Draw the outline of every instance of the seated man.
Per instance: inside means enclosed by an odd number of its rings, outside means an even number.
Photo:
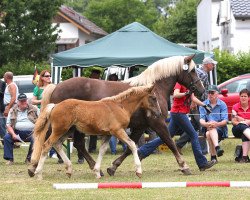
[[[248,90],[246,89],[242,89],[239,94],[240,98],[240,102],[233,105],[232,112],[232,122],[233,126],[232,131],[234,136],[242,139],[242,149],[243,153],[241,160],[238,162],[245,163],[249,162],[248,154],[250,147],[250,127],[249,129],[250,121],[250,109],[249,102],[250,94]]]
[[[7,165],[12,165],[14,162],[13,152],[13,148],[14,142],[19,141],[20,141],[19,137],[24,141],[29,141],[30,143],[29,149],[25,162],[29,162],[31,157],[32,152],[33,142],[32,132],[39,113],[39,109],[36,107],[30,104],[28,104],[27,100],[27,96],[24,94],[19,94],[17,99],[17,103],[13,106],[8,114],[6,125],[7,131],[9,133],[4,136],[4,160],[8,160]]]
[[[203,102],[205,104],[209,107],[210,107],[212,111],[209,115],[204,108],[205,107],[199,107],[200,115],[200,123],[202,127],[202,131],[205,135],[209,144],[209,147],[211,156],[211,160],[215,160],[217,163],[217,156],[219,157],[223,155],[224,151],[224,150],[221,149],[219,145],[219,141],[224,139],[228,137],[227,123],[228,119],[228,112],[226,104],[221,100],[218,97],[219,89],[214,85],[210,85],[208,88],[208,99]]]

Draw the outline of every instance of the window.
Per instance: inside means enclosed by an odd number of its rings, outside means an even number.
[[[250,79],[240,79],[242,80],[238,80],[228,84],[229,85],[227,85],[222,88],[227,88],[229,93],[239,93],[242,89],[246,88],[248,82],[250,82]]]

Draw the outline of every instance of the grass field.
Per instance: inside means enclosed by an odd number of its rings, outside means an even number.
[[[245,199],[250,199],[250,188],[217,188],[219,187],[181,188],[153,189],[110,189],[88,190],[56,190],[52,188],[53,183],[75,183],[112,182],[143,182],[202,181],[250,181],[250,163],[240,164],[234,162],[234,153],[235,145],[242,142],[236,139],[228,139],[221,144],[226,153],[219,159],[219,163],[209,170],[204,172],[200,172],[194,160],[190,145],[183,149],[184,157],[190,167],[193,174],[189,176],[184,176],[178,169],[175,159],[169,151],[161,154],[155,154],[142,161],[143,173],[142,179],[136,178],[132,156],[125,160],[123,164],[118,169],[114,177],[107,176],[106,169],[117,156],[113,156],[109,152],[105,155],[102,166],[105,175],[101,180],[97,180],[92,172],[88,167],[86,163],[82,165],[76,164],[76,151],[74,150],[72,156],[73,170],[73,174],[70,179],[66,176],[64,166],[56,163],[57,159],[48,158],[46,162],[43,175],[44,179],[40,182],[35,178],[30,178],[27,173],[27,166],[24,162],[25,156],[27,151],[27,147],[22,147],[14,150],[15,160],[15,165],[11,166],[6,166],[5,161],[1,158],[0,167],[0,199],[34,199],[36,200],[45,199],[105,199],[109,200],[116,199],[124,200],[131,199],[150,199],[154,200],[167,199],[218,199],[232,199],[236,200]],[[3,149],[0,149],[1,155],[3,155]],[[92,155],[96,158],[96,153]]]

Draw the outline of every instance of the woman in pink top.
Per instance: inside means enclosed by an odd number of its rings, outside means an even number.
[[[243,156],[240,162],[249,162],[248,154],[250,147],[250,127],[249,129],[250,121],[250,115],[249,98],[250,94],[248,90],[244,89],[239,92],[240,97],[240,102],[234,105],[232,109],[232,122],[233,126],[232,131],[234,136],[242,139],[242,144]]]

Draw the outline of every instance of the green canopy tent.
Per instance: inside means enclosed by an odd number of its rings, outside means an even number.
[[[201,63],[204,57],[204,52],[185,47],[171,42],[159,36],[138,22],[134,22],[102,38],[81,46],[62,52],[53,55],[52,67],[53,81],[55,83],[59,82],[60,72],[62,67],[73,66],[77,67],[76,74],[78,76],[82,68],[92,66],[108,67],[114,65],[129,67],[136,65],[150,66],[154,62],[162,58],[180,55],[184,56],[194,54],[196,54],[194,60],[197,64]]]

